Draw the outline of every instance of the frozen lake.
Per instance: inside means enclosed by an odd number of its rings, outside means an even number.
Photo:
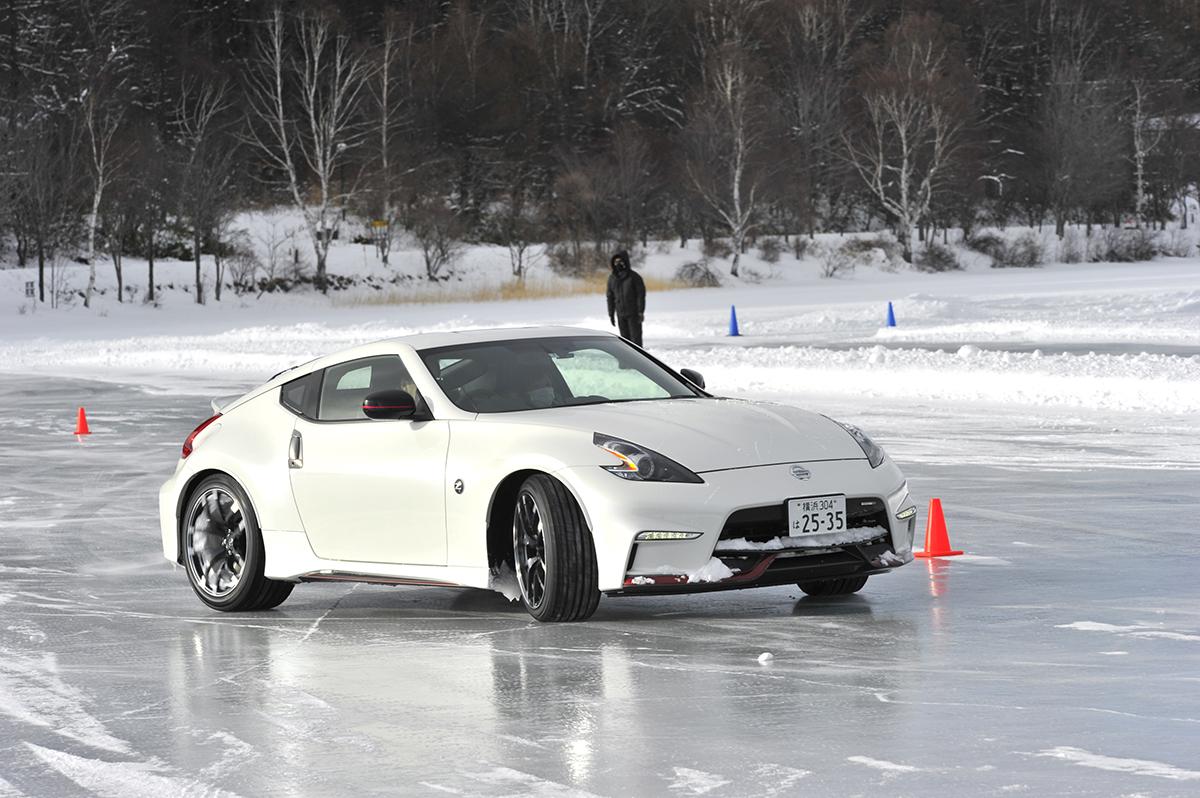
[[[0,795],[314,795],[318,794],[607,795],[962,795],[967,794],[1194,795],[1200,792],[1200,580],[1196,580],[1200,461],[1192,419],[1062,410],[867,405],[836,397],[814,407],[864,424],[904,466],[918,501],[942,497],[953,542],[972,556],[906,566],[848,599],[818,601],[787,587],[684,597],[604,599],[592,622],[541,626],[498,594],[472,590],[305,584],[277,611],[235,617],[207,611],[159,551],[154,500],[187,432],[206,415],[209,396],[151,392],[121,384],[8,375],[0,384]],[[69,433],[77,405],[87,405],[94,434],[81,441]]]

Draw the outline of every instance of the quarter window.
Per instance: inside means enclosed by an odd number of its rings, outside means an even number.
[[[317,371],[291,381],[282,386],[280,396],[280,403],[294,413],[310,418],[314,418],[316,413],[318,394],[321,381],[321,372]]]

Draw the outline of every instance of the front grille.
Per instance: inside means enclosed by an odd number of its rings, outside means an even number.
[[[787,502],[738,510],[730,515],[723,526],[719,539],[730,539],[745,538],[750,541],[763,542],[787,535]],[[879,527],[890,532],[887,509],[884,500],[873,497],[847,497],[847,529]]]

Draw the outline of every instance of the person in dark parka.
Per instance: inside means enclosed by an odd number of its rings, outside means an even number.
[[[644,319],[645,301],[645,286],[642,277],[632,270],[628,253],[623,250],[614,254],[611,260],[612,273],[607,281],[607,305],[610,323],[619,326],[620,336],[639,346],[642,346],[642,323]]]

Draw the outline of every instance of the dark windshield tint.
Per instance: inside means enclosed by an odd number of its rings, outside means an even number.
[[[470,412],[493,413],[588,404],[701,396],[700,392],[619,338],[595,337],[529,339],[445,347],[419,352],[424,363],[455,406]]]

